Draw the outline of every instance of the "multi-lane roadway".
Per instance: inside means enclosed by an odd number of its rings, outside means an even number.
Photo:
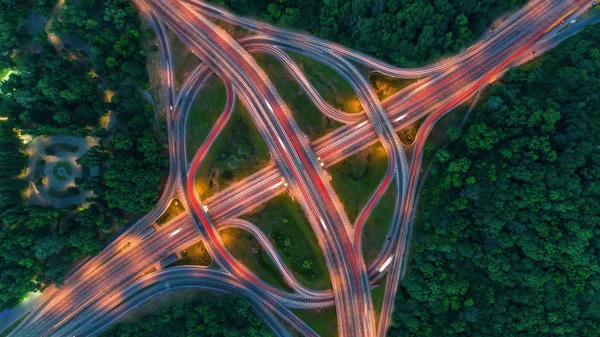
[[[463,53],[432,65],[414,69],[397,68],[331,42],[239,17],[199,1],[135,0],[136,4],[156,33],[161,57],[162,81],[161,108],[166,114],[170,156],[169,178],[157,206],[93,258],[69,275],[63,287],[44,293],[45,299],[9,336],[88,336],[97,334],[123,314],[154,296],[177,289],[202,288],[234,293],[245,297],[255,306],[276,335],[288,336],[281,319],[305,336],[317,336],[315,332],[291,312],[288,308],[314,308],[335,305],[340,336],[384,336],[389,324],[394,296],[401,274],[414,205],[424,143],[436,122],[455,107],[463,103],[481,88],[499,77],[511,66],[532,58],[531,50],[546,51],[581,27],[555,35],[553,29],[569,16],[578,16],[592,4],[588,1],[532,1]],[[325,256],[333,287],[328,291],[316,291],[301,285],[258,226],[236,218],[286,190],[299,201],[310,222]],[[264,169],[206,200],[199,200],[193,184],[196,171],[231,116],[237,98],[246,106],[270,151],[273,162]],[[354,224],[350,223],[328,179],[326,168],[376,142],[381,142],[388,154],[388,170]],[[347,125],[311,143],[297,126],[290,111],[269,79],[249,53],[269,53],[284,65],[323,114]],[[227,102],[216,124],[193,158],[186,158],[185,125],[191,104],[208,77],[217,75],[225,82]],[[364,112],[352,114],[331,108],[287,54],[286,50],[297,52],[323,63],[338,72],[355,90]],[[284,291],[262,281],[229,253],[217,231],[235,226],[253,234],[264,248],[293,292]],[[388,236],[377,259],[364,263],[360,247],[362,226],[392,181],[396,190],[396,208]],[[195,69],[177,93],[173,80],[173,60],[164,27],[165,22],[204,63]],[[381,102],[355,63],[394,77],[425,79]],[[175,267],[161,270],[160,261],[202,240],[219,270],[196,267]],[[413,145],[413,156],[409,164],[395,131],[423,117],[424,121]],[[388,273],[382,311],[376,324],[369,285]],[[174,196],[183,200],[188,212],[161,226],[153,223],[164,211]],[[259,33],[237,41],[206,17],[237,25]]]

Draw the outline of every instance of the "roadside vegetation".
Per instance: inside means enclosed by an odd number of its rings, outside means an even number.
[[[304,310],[300,309],[292,309],[293,312],[317,333],[320,337],[335,337],[339,336],[336,312],[335,306],[325,308]]]
[[[362,249],[364,260],[367,265],[373,261],[379,254],[385,241],[388,240],[387,236],[390,228],[394,212],[396,192],[395,184],[393,181],[392,184],[384,194],[378,204],[377,204],[364,224],[362,236]]]
[[[173,266],[190,265],[206,266],[210,266],[212,262],[212,258],[208,252],[202,241],[201,241],[186,248],[180,252],[182,258],[169,265],[169,267]]]
[[[303,72],[311,83],[321,95],[325,101],[335,108],[348,113],[357,113],[362,111],[362,107],[354,90],[347,81],[334,70],[323,64],[310,58],[300,54],[287,51],[285,52],[294,60],[296,64]]]
[[[406,1],[382,0],[367,1],[361,0],[211,0],[212,3],[224,5],[240,15],[250,15],[269,22],[306,31],[317,36],[340,43],[354,49],[365,52],[400,66],[413,66],[436,60],[444,55],[457,52],[483,33],[497,16],[524,3],[524,0],[485,0],[463,1],[440,0],[433,2],[422,0],[410,0]]]
[[[22,317],[17,320],[12,324],[2,331],[0,333],[0,337],[7,337],[12,331],[16,329],[21,322],[28,316],[29,312],[25,314]]]
[[[375,91],[380,101],[384,100],[401,90],[418,81],[418,79],[405,79],[390,77],[385,75],[378,72],[372,72],[369,77],[369,81],[371,85]]]
[[[180,214],[186,211],[183,205],[179,199],[175,198],[171,202],[168,207],[162,215],[156,220],[156,224],[160,226],[168,222],[176,217]]]
[[[192,106],[189,111],[186,123],[186,153],[188,162],[192,161],[193,157],[204,141],[224,109],[226,102],[226,90],[223,81],[213,74],[200,89]]]
[[[404,145],[411,145],[414,143],[417,134],[421,125],[425,119],[425,117],[422,118],[418,120],[417,120],[403,128],[398,131],[397,133],[400,140]]]
[[[228,294],[218,295],[207,292],[202,292],[202,296],[196,296],[186,293],[186,297],[194,296],[193,300],[188,300],[184,297],[179,301],[171,301],[156,308],[152,312],[132,321],[119,323],[101,335],[107,337],[153,337],[157,336],[166,337],[197,336],[215,337],[230,336],[272,337],[272,333],[263,320],[249,303],[245,299]]]
[[[256,211],[242,216],[256,225],[266,234],[295,276],[302,284],[312,289],[322,290],[331,288],[331,283],[323,254],[310,224],[299,204],[286,194],[275,197]]]
[[[387,169],[388,158],[383,147],[379,143],[371,146],[339,162],[327,169],[332,177],[331,183],[339,197],[351,222],[355,223],[358,215],[376,189],[383,178]],[[362,243],[363,255],[367,264],[378,254],[387,235],[393,217],[395,189],[393,182],[373,210],[365,222],[362,237]]]
[[[333,177],[331,183],[338,195],[342,203],[351,222],[353,223],[364,205],[375,190],[385,174],[388,164],[388,158],[384,148],[381,144],[377,143],[335,164],[327,169],[328,173]]]
[[[600,157],[598,146],[600,142],[600,91],[599,24],[573,37],[545,55],[535,65],[509,71],[503,80],[490,88],[490,95],[475,108],[463,132],[455,129],[447,135],[452,142],[447,148],[438,150],[418,207],[411,267],[399,290],[389,336],[439,336],[443,335],[502,336],[540,335],[549,336],[596,336],[599,329],[598,318],[599,243]]]
[[[385,292],[385,288],[387,277],[388,276],[384,276],[383,279],[374,284],[374,288],[372,288],[371,293],[373,304],[375,315],[376,322],[376,326],[379,326],[379,320],[381,312],[383,300]]]
[[[230,24],[224,21],[218,20],[214,20],[211,18],[209,18],[213,23],[217,25],[224,30],[235,39],[238,40],[247,36],[249,36],[255,34],[255,33],[248,30],[244,28]]]
[[[196,175],[195,187],[200,199],[206,199],[236,182],[256,172],[267,165],[270,159],[269,151],[254,123],[250,115],[240,101],[238,100],[230,119],[207,154]]]
[[[264,282],[280,289],[291,292],[293,291],[285,282],[281,274],[274,263],[270,260],[269,256],[252,234],[240,229],[234,228],[219,230],[220,237],[228,251],[242,264]]]
[[[254,58],[267,74],[277,90],[292,112],[293,116],[299,127],[311,140],[314,140],[344,125],[323,115],[304,92],[300,85],[278,60],[268,55],[262,54],[254,54]]]
[[[171,51],[173,58],[173,65],[175,85],[176,89],[180,89],[186,78],[198,65],[202,63],[200,59],[180,40],[174,32],[165,25],[165,29],[170,43]]]
[[[64,143],[57,143],[46,147],[45,150],[46,154],[50,155],[54,155],[59,152],[68,152],[75,153],[80,150],[79,149],[78,147],[72,144]]]
[[[131,217],[151,209],[158,198],[159,183],[166,171],[167,164],[164,147],[153,127],[153,109],[140,94],[138,89],[148,87],[146,64],[147,53],[142,46],[143,39],[153,37],[141,32],[136,9],[129,0],[65,0],[60,12],[46,28],[31,21],[48,17],[54,1],[3,1],[0,5],[0,69],[12,69],[10,77],[0,83],[0,116],[7,119],[0,121],[1,162],[0,177],[3,183],[0,191],[0,310],[18,303],[29,292],[42,289],[50,282],[60,284],[66,272],[74,262],[99,251],[107,238]],[[73,205],[58,209],[47,206],[28,206],[22,196],[27,184],[18,177],[24,171],[26,162],[19,135],[41,136],[53,134],[99,137],[102,145],[93,147],[78,163],[88,169],[99,169],[99,175],[76,181],[80,188],[93,190],[95,196],[84,208]],[[109,131],[100,126],[100,121],[110,110],[116,117],[117,127]],[[41,26],[36,31],[29,26]]]

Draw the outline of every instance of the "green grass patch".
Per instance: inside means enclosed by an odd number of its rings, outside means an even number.
[[[292,112],[293,116],[300,128],[310,139],[314,140],[342,126],[343,124],[329,118],[322,114],[312,102],[292,76],[278,60],[270,56],[262,54],[254,55],[254,56],[259,65],[263,68]]]
[[[7,75],[8,75],[11,70],[10,68],[3,68],[5,69],[0,69],[0,81],[3,81]]]
[[[258,241],[254,237],[253,235],[243,230],[234,228],[219,231],[220,236],[226,247],[233,256],[263,281],[278,288],[291,292],[293,291],[285,282],[278,269],[273,263]]]
[[[448,144],[449,140],[447,134],[447,130],[452,127],[459,127],[462,121],[468,112],[472,99],[469,102],[458,107],[444,116],[435,124],[434,128],[427,139],[427,142],[430,142],[434,144],[437,149]],[[481,95],[479,102],[484,101],[485,97],[489,91]]]
[[[378,143],[330,167],[328,171],[333,178],[331,182],[341,201],[351,222],[355,222],[358,215],[376,189],[383,178],[387,169],[388,157],[382,145]],[[395,193],[395,187],[393,183],[384,194],[365,222],[362,237],[362,248],[365,262],[368,263],[377,256],[387,235],[393,214]]]
[[[174,218],[185,211],[184,207],[179,199],[175,198],[170,204],[169,206],[161,216],[156,220],[156,224],[160,226],[168,222],[172,219]]]
[[[175,85],[178,90],[183,84],[187,75],[197,66],[202,62],[194,53],[193,54],[171,29],[165,28],[170,42],[173,59],[173,66]]]
[[[42,184],[42,179],[44,178],[44,174],[45,162],[41,162],[37,161],[35,165],[33,179],[34,183],[38,184]]]
[[[206,249],[205,244],[201,241],[184,249],[181,253],[181,259],[178,260],[170,265],[169,266],[193,265],[204,266],[210,266],[212,262],[212,258]]]
[[[403,144],[407,145],[411,145],[414,141],[418,132],[420,126],[423,122],[425,118],[425,117],[422,118],[401,129],[397,132],[399,138]]]
[[[318,334],[322,337],[338,337],[338,329],[336,312],[335,305],[330,307],[317,309],[304,310],[298,309],[291,309],[296,315],[308,325]]]
[[[197,150],[202,144],[225,107],[226,101],[226,90],[223,81],[218,77],[213,75],[206,81],[200,90],[189,112],[186,127],[186,151],[188,161],[191,161]]]
[[[374,89],[380,101],[382,101],[408,86],[418,81],[418,79],[405,79],[390,77],[377,72],[375,72],[370,74],[369,79],[370,83]]]
[[[373,304],[375,315],[375,321],[378,326],[378,324],[380,315],[382,307],[383,299],[385,291],[387,276],[384,277],[376,283],[377,287],[371,290]]]
[[[64,162],[62,161],[55,164],[52,170],[53,171],[53,175],[57,180],[64,181],[68,179],[72,174],[73,169],[70,163]]]
[[[74,197],[80,194],[80,190],[75,187],[70,187],[63,191],[59,191],[51,187],[47,192],[48,196],[59,199],[65,199],[69,198]]]
[[[26,318],[29,313],[28,311],[26,314],[25,314],[20,318],[4,330],[5,331],[0,332],[0,337],[7,337],[12,331],[16,329],[21,322]]]
[[[276,197],[268,202],[260,209],[253,213],[242,216],[257,225],[267,235],[298,280],[304,285],[313,289],[331,289],[331,283],[324,257],[312,228],[298,202],[292,200],[288,195],[284,194]]]
[[[230,24],[224,21],[222,21],[217,19],[215,20],[210,20],[224,30],[235,39],[238,40],[242,38],[246,36],[253,35],[255,34],[251,31],[239,26]]]
[[[451,111],[442,117],[435,125],[427,139],[427,142],[433,143],[437,146],[441,146],[446,144],[448,140],[446,132],[452,126],[459,127],[467,112],[474,98],[470,98],[469,101]],[[425,116],[397,132],[400,139],[403,143],[409,145],[413,143],[416,137],[416,135],[421,125],[425,121]],[[485,90],[478,101],[483,101],[491,94],[491,90]]]
[[[54,155],[57,153],[62,152],[66,152],[75,153],[79,151],[79,147],[76,146],[68,143],[56,143],[49,146],[45,147],[45,152],[49,155]]]
[[[26,53],[20,50],[15,50],[11,56],[12,61],[18,66],[20,66],[23,62],[25,58],[26,54]]]
[[[203,302],[210,303],[216,301],[219,296],[223,296],[224,293],[206,290],[190,289],[185,289],[183,290],[167,291],[160,295],[152,298],[132,310],[129,311],[119,318],[108,330],[99,336],[113,336],[111,329],[117,325],[125,323],[126,324],[136,323],[146,317],[160,312],[166,308],[176,303],[184,304],[198,302]]]
[[[208,337],[259,336],[264,337],[273,336],[267,325],[251,303],[242,297],[213,290],[204,290],[190,289],[185,291],[180,290],[168,291],[145,302],[122,317],[106,331],[98,336],[103,337],[170,337],[199,336]],[[164,285],[169,288],[168,282]]]
[[[368,264],[378,255],[384,242],[387,238],[388,231],[392,220],[395,204],[395,197],[397,192],[394,183],[393,183],[384,194],[367,219],[364,225],[362,236],[362,250],[365,263]]]
[[[371,146],[339,162],[327,169],[332,177],[331,183],[338,195],[348,215],[350,221],[354,222],[358,214],[376,188],[383,177],[386,171],[388,163],[387,155],[383,147],[379,143]]]
[[[241,102],[237,101],[235,109],[228,123],[209,151],[196,176],[195,187],[201,199],[205,199],[226,188],[237,181],[251,175],[267,165],[270,159],[270,155],[268,149],[255,126],[253,121]]]
[[[355,92],[345,79],[332,69],[308,57],[299,54],[288,52],[290,56],[303,71],[308,79],[321,95],[325,101],[335,108],[350,113],[357,113],[361,111],[362,107]]]

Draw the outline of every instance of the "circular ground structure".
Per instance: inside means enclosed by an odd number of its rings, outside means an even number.
[[[55,164],[52,170],[53,176],[57,179],[61,181],[65,181],[73,178],[72,176],[73,172],[73,168],[70,163],[62,161],[60,161]]]
[[[36,137],[28,144],[26,151],[29,156],[29,167],[25,175],[30,188],[26,192],[29,204],[42,205],[51,205],[55,207],[62,207],[73,204],[82,204],[88,198],[93,196],[92,192],[80,189],[76,182],[76,178],[85,179],[81,166],[77,163],[77,159],[82,157],[90,147],[97,145],[97,139],[89,137],[77,137],[69,135],[55,135],[47,137]]]
[[[226,164],[228,168],[232,169],[236,169],[239,165],[239,160],[234,156],[229,156],[226,161]]]

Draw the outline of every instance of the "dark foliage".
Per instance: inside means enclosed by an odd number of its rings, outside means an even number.
[[[440,0],[432,1],[414,0],[276,0],[213,0],[212,2],[225,5],[237,13],[244,15],[248,14],[278,24],[305,30],[324,38],[341,43],[347,46],[379,57],[401,66],[411,66],[433,60],[445,54],[454,52],[464,47],[483,32],[495,17],[504,11],[523,3],[523,0],[470,0],[462,1]]]
[[[540,64],[510,71],[503,82],[494,86],[488,100],[480,105],[462,135],[453,130],[451,136],[454,140],[449,149],[438,153],[437,171],[429,178],[435,182],[421,199],[411,269],[399,291],[390,336],[598,336],[600,317],[600,149],[600,45],[599,25],[594,25],[544,56]]]
[[[153,129],[153,110],[144,100],[136,87],[147,87],[146,55],[142,43],[143,38],[136,10],[130,1],[120,0],[90,1],[66,0],[59,18],[54,20],[53,28],[60,38],[80,39],[86,47],[82,49],[65,48],[59,51],[49,43],[45,31],[36,37],[28,36],[25,27],[29,8],[26,1],[0,0],[0,69],[10,68],[16,71],[0,85],[0,115],[9,120],[0,122],[0,310],[17,302],[30,291],[38,290],[48,281],[60,284],[74,260],[97,253],[116,226],[123,225],[129,212],[147,212],[158,199],[159,181],[167,166],[165,151]],[[99,125],[99,118],[110,110],[114,112],[119,122],[111,141],[91,149],[80,161],[86,168],[100,167],[100,176],[89,176],[80,182],[80,188],[93,190],[96,196],[86,208],[78,209],[74,206],[59,209],[39,206],[26,206],[21,195],[26,186],[25,181],[17,178],[27,164],[15,128],[32,135],[69,134],[83,136],[91,134],[109,136]],[[47,1],[36,1],[36,11],[47,14],[51,4]],[[18,47],[23,56],[16,64],[11,56]],[[111,101],[104,100],[107,88],[115,92]],[[88,61],[86,49],[91,50],[92,59]]]
[[[100,116],[106,113],[109,104],[104,103],[102,92],[98,91],[99,79],[91,75],[87,69],[66,59],[66,55],[58,54],[45,38],[40,38],[36,41],[41,44],[39,52],[33,53],[27,53],[17,72],[12,74],[0,87],[3,93],[12,93],[3,95],[0,102],[0,114],[16,121],[23,132],[35,135],[44,134],[73,134],[82,136],[88,133],[84,126],[96,124]]]
[[[118,325],[101,336],[126,337],[132,336],[141,337],[152,337],[156,336],[167,337],[195,336],[218,337],[232,337],[236,336],[259,337],[268,337],[272,335],[262,319],[249,304],[246,300],[228,295],[224,295],[213,301],[202,301],[184,304],[176,303],[163,309],[158,313],[145,317],[138,322]]]

